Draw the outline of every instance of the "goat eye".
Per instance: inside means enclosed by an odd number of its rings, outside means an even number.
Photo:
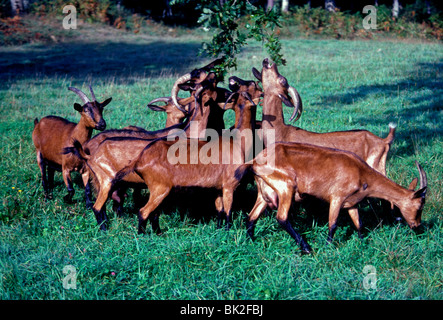
[[[287,79],[283,77],[282,76],[279,80],[280,84],[285,87],[288,85]]]

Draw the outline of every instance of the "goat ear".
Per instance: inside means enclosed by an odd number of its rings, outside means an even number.
[[[260,72],[254,67],[253,66],[252,71],[253,75],[260,81],[262,81],[262,76],[261,72]]]
[[[409,186],[408,187],[409,190],[413,191],[415,190],[417,186],[418,180],[417,178],[414,178],[411,182]]]
[[[83,106],[77,103],[74,103],[74,109],[79,112],[82,112],[83,110]]]
[[[167,110],[164,107],[155,105],[154,104],[150,104],[148,105],[147,105],[151,110],[156,111],[163,111],[163,112]]]
[[[294,105],[287,97],[280,94],[279,95],[279,96],[283,103],[287,106],[292,108],[296,107]]]
[[[417,190],[414,194],[413,198],[425,198],[427,190],[427,187],[424,187],[424,188]]]
[[[103,108],[107,105],[112,101],[112,97],[105,100],[105,101],[101,103],[101,107]]]

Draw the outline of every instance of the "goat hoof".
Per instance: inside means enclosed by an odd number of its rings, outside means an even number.
[[[301,251],[302,255],[312,254],[313,252],[311,247],[307,244],[301,247]]]
[[[45,194],[45,200],[53,200],[53,195],[51,194]]]
[[[65,203],[68,204],[73,204],[77,202],[72,200],[72,196],[69,194],[65,196],[64,195],[64,199],[63,197]]]

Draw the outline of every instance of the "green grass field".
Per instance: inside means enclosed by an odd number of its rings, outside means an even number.
[[[72,85],[84,90],[92,82],[97,97],[103,100],[112,95],[113,100],[104,113],[109,129],[135,125],[151,129],[163,128],[165,115],[147,110],[146,103],[155,97],[168,95],[177,76],[209,61],[197,56],[201,40],[191,35],[177,38],[165,36],[138,37],[114,31],[98,38],[92,32],[82,39],[51,45],[30,44],[18,47],[0,48],[0,198],[0,299],[443,299],[443,179],[442,107],[443,103],[443,45],[436,43],[316,40],[282,40],[284,54],[289,64],[279,70],[299,92],[305,105],[303,115],[296,125],[317,132],[338,130],[367,129],[380,136],[387,135],[389,122],[397,123],[397,134],[387,162],[388,177],[405,187],[418,173],[413,161],[419,160],[427,174],[429,191],[423,215],[424,233],[416,236],[406,225],[384,221],[377,201],[372,208],[363,202],[361,210],[366,229],[364,240],[359,239],[348,218],[343,214],[333,244],[327,244],[327,206],[298,206],[293,209],[292,222],[312,246],[316,254],[303,257],[291,237],[279,227],[272,212],[258,220],[254,244],[247,238],[244,220],[254,201],[254,189],[250,190],[252,199],[236,198],[233,228],[228,232],[216,229],[215,214],[210,201],[206,199],[198,206],[206,213],[203,217],[170,199],[161,216],[162,236],[153,234],[137,235],[137,217],[132,213],[133,203],[129,196],[125,218],[116,218],[109,203],[110,229],[106,232],[99,231],[92,211],[86,210],[81,187],[76,185],[75,205],[65,205],[62,200],[65,190],[61,175],[57,173],[53,201],[45,202],[31,137],[34,118],[51,114],[62,116],[74,121],[80,119],[72,104],[80,99],[66,88]],[[251,67],[260,68],[265,52],[257,42],[244,49],[239,58],[239,69],[230,73],[246,79],[253,79]],[[70,277],[62,272],[67,265],[76,269],[76,289],[65,289],[62,283]],[[364,281],[375,277],[362,272],[367,265],[375,267],[376,287],[364,288]],[[227,125],[233,124],[233,113],[226,113],[225,118]],[[286,120],[292,110],[285,108]]]

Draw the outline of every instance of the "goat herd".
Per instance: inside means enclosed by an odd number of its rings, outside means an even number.
[[[217,76],[210,70],[222,62],[218,59],[208,65],[180,77],[173,86],[171,96],[155,99],[148,104],[151,109],[168,113],[165,130],[150,131],[133,126],[117,130],[105,130],[106,124],[102,114],[104,108],[113,98],[98,102],[90,86],[92,101],[80,90],[70,87],[83,101],[83,106],[75,102],[74,107],[82,116],[77,124],[53,115],[34,121],[35,126],[32,135],[42,176],[42,183],[46,199],[51,199],[55,170],[61,171],[68,193],[63,199],[68,203],[72,202],[74,191],[71,179],[71,171],[80,171],[85,188],[86,205],[91,207],[101,229],[106,229],[106,201],[112,197],[117,213],[121,213],[126,187],[134,188],[134,201],[138,199],[140,189],[147,187],[150,193],[148,203],[140,208],[138,232],[145,233],[148,218],[154,232],[160,233],[158,207],[174,187],[191,187],[212,188],[219,191],[214,203],[218,213],[218,228],[225,218],[227,230],[231,223],[231,209],[234,191],[242,180],[252,182],[247,177],[254,177],[257,188],[257,200],[247,220],[247,234],[253,239],[255,222],[268,206],[277,210],[277,221],[299,244],[303,253],[309,253],[313,250],[293,228],[287,218],[292,201],[301,201],[307,195],[329,202],[329,241],[333,237],[340,209],[346,208],[360,236],[361,224],[357,206],[364,198],[373,197],[386,200],[398,208],[409,226],[414,229],[420,225],[427,187],[426,174],[417,162],[420,186],[417,192],[417,177],[405,189],[386,177],[386,158],[395,134],[395,126],[391,124],[388,136],[384,140],[365,130],[318,133],[311,132],[286,124],[283,118],[282,103],[294,109],[290,120],[298,119],[302,112],[302,101],[296,89],[288,84],[287,79],[278,73],[277,66],[264,59],[261,72],[253,68],[253,75],[262,83],[263,91],[255,81],[245,81],[237,77],[229,77],[229,90],[217,86]],[[223,113],[228,109],[235,110],[235,129],[224,130]],[[256,121],[256,108],[262,100],[262,121]],[[179,90],[190,91],[189,98],[178,98]],[[97,193],[96,201],[92,202],[91,181]],[[102,132],[92,137],[94,128]]]

